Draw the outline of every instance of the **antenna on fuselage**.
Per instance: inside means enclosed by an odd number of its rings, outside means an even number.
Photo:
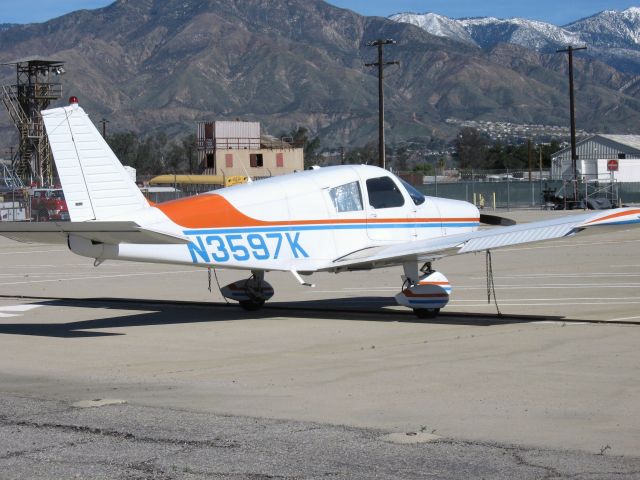
[[[243,162],[240,162],[243,170],[247,178],[247,182],[245,183],[253,183],[253,181],[251,177],[245,167]]]

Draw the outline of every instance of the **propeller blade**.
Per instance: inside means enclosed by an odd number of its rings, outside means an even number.
[[[484,214],[480,214],[480,222],[484,224],[490,225],[501,226],[511,226],[516,224],[516,221],[508,218],[492,215]]]

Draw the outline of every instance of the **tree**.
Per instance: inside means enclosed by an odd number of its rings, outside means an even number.
[[[344,162],[346,164],[365,164],[378,165],[378,146],[377,142],[371,142],[361,147],[356,147],[350,150],[345,153]]]
[[[487,149],[485,162],[488,169],[505,169],[505,163],[506,155],[503,144],[499,142],[495,142],[492,146]]]
[[[120,132],[112,134],[108,137],[107,141],[112,150],[122,163],[129,166],[134,166],[138,144],[138,137],[134,132],[128,131],[130,132]]]
[[[173,173],[180,173],[184,172],[188,170],[188,161],[185,150],[181,145],[175,144],[171,144],[168,149],[165,159],[165,168],[168,172]]]
[[[414,166],[413,171],[416,172],[422,173],[424,175],[430,175],[430,176],[435,174],[435,171],[434,166],[428,163],[419,163]]]
[[[408,147],[403,145],[404,146],[399,147],[396,151],[394,166],[397,171],[407,171],[409,168],[409,163],[410,155]]]
[[[300,145],[303,147],[304,159],[304,166],[307,168],[318,163],[320,157],[319,152],[321,144],[319,137],[310,138],[310,132],[305,126],[299,126],[292,129],[291,131],[282,133],[280,136],[284,138],[291,138],[295,145]]]
[[[197,139],[195,134],[190,134],[182,138],[182,147],[186,156],[187,160],[188,168],[188,173],[193,174],[197,168],[197,157],[196,153],[197,149]]]
[[[154,135],[141,138],[135,132],[118,132],[109,137],[108,142],[114,152],[124,165],[135,167],[139,175],[156,175],[164,172],[177,173],[193,172],[196,168],[196,138],[194,134],[190,134],[175,142],[170,142],[166,134],[161,132]]]
[[[499,168],[502,168],[515,170],[522,169],[528,169],[528,148],[526,144],[521,145],[507,145],[505,151],[505,158],[503,166]]]
[[[455,140],[454,144],[460,168],[468,169],[469,168],[486,168],[486,153],[488,145],[488,140],[479,130],[471,127],[465,127],[460,130]]]
[[[542,160],[543,168],[550,168],[551,164],[551,155],[561,150],[561,146],[557,140],[553,140],[548,144],[540,144],[539,147],[538,152],[542,151]]]

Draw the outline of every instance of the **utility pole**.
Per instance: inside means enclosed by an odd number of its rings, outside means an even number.
[[[374,63],[367,63],[364,65],[368,67],[377,66],[378,68],[378,85],[379,107],[379,165],[382,169],[386,168],[385,155],[384,118],[384,105],[383,82],[384,65],[399,65],[398,61],[383,62],[383,45],[396,44],[397,42],[391,39],[379,39],[377,40],[368,42],[366,46],[376,46],[378,50],[378,61]]]
[[[532,140],[529,138],[527,141],[528,164],[529,168],[529,182],[533,181],[532,180],[532,164],[533,160],[532,153]]]
[[[558,53],[568,53],[569,77],[570,112],[571,145],[571,154],[574,192],[573,199],[576,203],[578,199],[577,188],[577,163],[575,121],[575,105],[574,88],[573,65],[573,51],[587,50],[587,46],[575,48],[570,44],[566,49],[560,49],[555,52]]]
[[[102,133],[103,139],[107,140],[106,139],[106,124],[110,122],[104,118],[102,118],[99,122],[102,126]]]

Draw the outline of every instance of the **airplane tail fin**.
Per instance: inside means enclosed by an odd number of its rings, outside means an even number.
[[[148,202],[82,108],[75,102],[69,106],[41,111],[58,173],[72,221],[103,220],[115,217],[122,217],[134,210],[149,206]]]

